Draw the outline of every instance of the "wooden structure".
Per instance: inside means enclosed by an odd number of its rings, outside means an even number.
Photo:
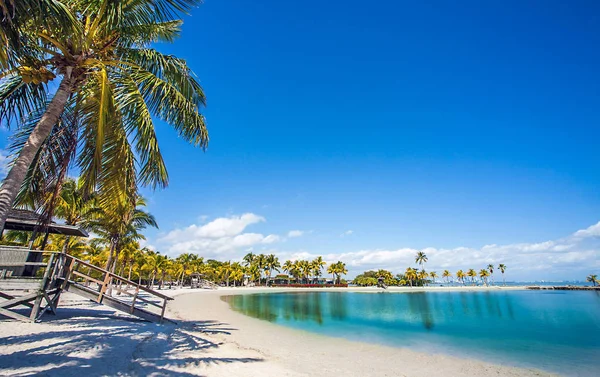
[[[68,291],[96,302],[152,322],[163,322],[167,303],[172,298],[147,288],[104,269],[69,255],[56,252],[38,251],[19,248],[10,248],[13,255],[19,253],[40,253],[48,262],[20,262],[12,263],[3,258],[9,248],[3,247],[0,252],[0,268],[33,266],[43,269],[43,274],[39,277],[5,276],[0,281],[0,297],[7,301],[0,301],[0,314],[15,319],[23,321],[37,321],[47,311],[55,314],[60,295],[64,291]],[[31,309],[28,316],[10,310],[20,306]],[[32,292],[18,297],[8,292],[12,290],[28,290]]]
[[[197,273],[193,273],[190,275],[191,279],[191,288],[218,289],[218,285],[208,280],[204,279],[202,274]]]
[[[171,298],[113,273],[67,254],[37,250],[15,246],[0,246],[0,315],[22,321],[37,321],[46,312],[56,313],[61,293],[67,291],[149,321],[156,322],[163,322],[167,303]],[[5,229],[37,232],[39,219],[35,213],[28,211],[12,210],[6,223]],[[52,223],[44,227],[45,232],[73,236],[89,236],[86,232],[78,227]],[[29,315],[22,314],[23,310],[17,309],[25,309]]]

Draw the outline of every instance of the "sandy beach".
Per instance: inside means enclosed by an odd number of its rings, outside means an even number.
[[[0,376],[46,375],[75,376],[81,375],[162,376],[310,376],[331,375],[354,376],[434,376],[443,374],[449,376],[552,376],[543,371],[491,364],[477,360],[465,359],[439,354],[429,354],[323,336],[280,326],[246,316],[230,310],[228,304],[219,299],[222,295],[264,292],[265,288],[223,288],[215,291],[186,289],[167,291],[176,298],[169,304],[168,317],[177,321],[177,325],[169,324],[160,325],[148,323],[68,294],[63,297],[58,316],[46,315],[42,323],[30,324],[5,321],[0,321]],[[424,288],[430,290],[479,290],[487,288],[473,287]],[[408,288],[395,288],[394,291],[417,290]],[[493,288],[486,289],[520,289],[519,287]],[[367,291],[375,289],[366,288],[357,290]]]

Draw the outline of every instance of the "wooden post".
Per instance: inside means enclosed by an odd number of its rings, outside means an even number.
[[[52,269],[55,257],[55,254],[52,254],[47,265],[40,287],[37,298],[36,298],[32,309],[30,315],[30,319],[32,323],[37,319],[40,310],[41,302],[44,297],[47,286],[48,280],[52,272]]]
[[[109,284],[110,284],[111,280],[110,272],[106,270],[105,275],[105,276],[102,287],[101,287],[97,301],[99,303],[103,302],[102,301],[102,299],[106,291]]]
[[[137,298],[137,297],[139,293],[139,286],[137,286],[136,289],[135,293],[132,300],[131,309],[131,314],[133,314],[135,309],[135,305]]]
[[[167,299],[165,299],[167,298],[163,299],[163,304],[160,318],[160,322],[158,323],[162,323],[163,321],[165,311],[167,304]]]

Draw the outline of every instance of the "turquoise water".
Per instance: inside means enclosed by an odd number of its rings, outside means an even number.
[[[600,293],[589,291],[490,291],[486,292],[427,292],[399,293],[317,292],[275,293],[227,296],[223,298],[235,310],[247,315],[282,325],[327,335],[399,347],[405,347],[420,351],[451,354],[463,357],[471,357],[502,364],[537,368],[571,376],[600,376]]]

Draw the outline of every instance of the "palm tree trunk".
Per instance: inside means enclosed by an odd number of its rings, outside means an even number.
[[[73,90],[74,79],[64,77],[57,91],[47,108],[45,113],[35,127],[24,145],[0,188],[0,232],[3,231],[8,214],[20,189],[28,170],[40,148],[42,144],[47,138],[63,112],[67,102]]]

